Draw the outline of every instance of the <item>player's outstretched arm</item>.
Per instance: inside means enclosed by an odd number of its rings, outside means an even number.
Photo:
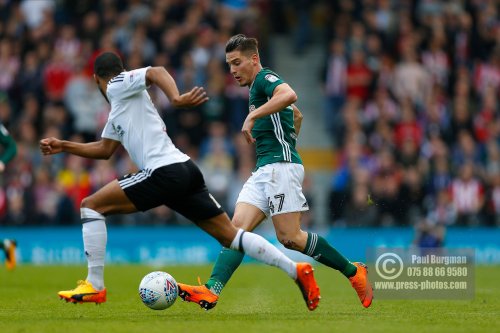
[[[173,106],[180,108],[183,107],[195,107],[209,100],[205,91],[202,87],[195,87],[190,91],[181,95],[179,93],[177,85],[172,77],[164,67],[150,67],[146,73],[146,82],[148,85],[153,84],[157,85],[165,94],[169,99]]]
[[[87,158],[96,159],[109,159],[119,145],[119,141],[104,138],[99,141],[87,143],[81,143],[63,140],[51,137],[40,140],[40,149],[43,155],[52,155],[64,152]]]
[[[296,134],[299,135],[303,118],[303,115],[295,104],[292,104],[294,119],[294,126]]]

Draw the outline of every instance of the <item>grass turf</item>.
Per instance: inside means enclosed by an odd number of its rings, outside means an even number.
[[[59,300],[56,294],[57,290],[74,288],[77,280],[85,277],[86,271],[84,267],[51,267],[19,266],[13,273],[0,268],[0,332],[10,333],[19,332],[33,333],[82,332],[143,332],[147,333],[160,332],[203,332],[256,332],[260,333],[275,332],[299,333],[334,332],[441,332],[489,332],[500,332],[498,321],[500,310],[500,289],[497,283],[500,276],[500,266],[490,267],[477,267],[476,272],[476,296],[474,300],[462,301],[400,300],[375,300],[370,309],[364,309],[346,279],[340,274],[324,267],[317,267],[315,273],[323,295],[319,308],[312,313],[307,310],[298,289],[288,277],[277,269],[259,265],[247,264],[241,266],[224,291],[218,305],[213,309],[206,312],[193,303],[184,303],[180,299],[169,309],[162,311],[149,310],[140,302],[137,289],[139,282],[144,275],[156,269],[143,266],[110,266],[106,268],[106,282],[108,290],[108,301],[100,306],[92,304],[69,304]],[[158,268],[172,274],[178,281],[195,284],[199,275],[203,281],[210,275],[210,266],[176,266]]]

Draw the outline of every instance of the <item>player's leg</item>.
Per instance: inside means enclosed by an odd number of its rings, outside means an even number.
[[[223,289],[244,258],[244,253],[227,247],[223,247],[220,252],[213,267],[211,275],[205,286],[212,292],[219,296]],[[248,203],[240,202],[236,206],[234,215],[232,221],[233,225],[238,228],[247,231],[253,231],[267,216],[258,208]]]
[[[258,170],[246,181],[238,197],[232,222],[236,227],[250,232],[266,218],[266,210],[268,213],[267,202],[263,192],[263,181],[262,170]],[[201,298],[214,300],[213,294],[218,297],[236,269],[239,267],[244,257],[244,253],[227,247],[222,247],[220,252],[213,267],[211,275],[205,285],[200,287],[187,285],[180,283],[179,286],[181,290],[180,296],[187,301],[194,301],[188,297],[184,297],[183,289],[193,295],[198,295],[207,294]]]
[[[16,255],[15,250],[16,252],[17,242],[13,239],[4,239],[0,241],[0,248],[4,251],[5,255],[5,264],[8,270],[12,270],[15,268],[16,264]]]
[[[300,220],[301,212],[293,212],[284,214],[274,215],[272,218],[278,240],[287,248],[301,252],[313,258],[326,266],[336,269],[349,278],[356,275],[357,267],[348,260],[322,237],[318,234],[301,230],[300,225]]]
[[[315,233],[302,231],[300,228],[300,212],[276,215],[272,217],[278,240],[287,248],[299,251],[309,256],[323,264],[339,271],[348,278],[351,284],[356,291],[360,300],[364,307],[370,307],[373,297],[373,291],[368,279],[366,265],[357,262],[352,263],[333,247],[322,237]]]
[[[99,289],[104,287],[103,272],[107,238],[107,233],[105,221],[105,216],[117,214],[129,214],[137,211],[137,209],[127,196],[117,180],[115,180],[109,183],[92,195],[82,200],[81,207],[81,220],[85,254],[87,258],[89,270],[87,280],[91,282]]]
[[[313,258],[323,264],[339,271],[348,278],[352,286],[355,290],[363,306],[368,308],[371,304],[373,299],[373,290],[368,278],[367,266],[360,262],[354,262],[352,263],[322,237],[316,233],[308,232],[306,233],[301,231],[307,235],[307,241],[304,248],[301,252]],[[285,235],[286,232],[282,235],[285,246],[290,242],[289,237]],[[285,220],[281,221],[281,226],[287,223]]]
[[[304,173],[302,165],[287,163],[279,163],[274,166],[275,170],[276,181],[268,184],[266,188],[269,198],[269,204],[271,208],[271,214],[278,240],[287,248],[301,252],[313,258],[323,264],[339,271],[348,278],[360,297],[361,301],[365,307],[370,306],[373,293],[366,275],[366,266],[359,263],[352,263],[333,247],[322,237],[318,234],[301,230],[300,224],[301,212],[308,209],[305,198],[302,192],[302,182]]]
[[[250,232],[246,232],[242,229],[235,228],[230,222],[226,214],[222,214],[211,219],[197,223],[200,227],[219,241],[222,245],[231,249],[236,250],[248,255],[253,258],[269,265],[278,267],[281,269],[299,285],[308,309],[312,311],[317,307],[320,298],[319,289],[314,278],[312,267],[307,263],[296,263],[289,258],[269,242],[261,236]]]
[[[244,253],[227,247],[222,247],[216,260],[210,277],[204,285],[196,286],[178,283],[179,289],[179,295],[183,300],[198,303],[203,308],[207,310],[215,306],[222,290],[241,263],[244,257]],[[238,203],[235,209],[235,213],[232,222],[236,227],[248,231],[253,230],[266,216],[261,210],[247,203]]]
[[[137,209],[127,196],[117,180],[114,180],[90,196],[82,200],[81,205],[81,212],[82,232],[84,247],[84,252],[86,256],[88,264],[88,274],[86,280],[79,282],[77,287],[72,290],[60,291],[59,296],[67,301],[74,302],[90,302],[101,303],[106,301],[106,290],[104,284],[104,266],[107,238],[107,231],[105,221],[105,216],[115,214],[136,212]]]
[[[196,166],[192,163],[191,168],[191,179],[198,179],[198,188],[188,199],[170,203],[173,208],[193,221],[201,228],[219,241],[224,247],[243,252],[251,257],[267,264],[279,267],[283,270],[291,277],[295,279],[297,276],[297,265],[261,236],[235,228],[231,223],[226,213],[222,211],[221,207],[208,192],[204,183],[203,177]],[[316,289],[311,293],[315,298],[313,303],[307,306],[312,310],[316,308],[319,297],[319,290],[315,282],[312,269],[307,273],[308,275],[310,289]],[[258,212],[249,223],[256,224],[262,220],[262,215]],[[203,306],[201,300],[185,297],[186,300],[194,301]],[[216,294],[211,298],[212,308],[217,300]],[[181,298],[184,293],[183,284],[179,284]],[[205,289],[211,294],[205,286],[200,289]]]
[[[232,222],[236,227],[248,231],[253,231],[266,217],[269,213],[269,209],[267,199],[264,192],[265,183],[269,181],[269,173],[265,167],[254,172],[250,178],[245,183],[238,197]],[[239,266],[243,260],[244,254],[238,251],[225,247],[223,247],[214,265],[210,279],[206,282],[206,287],[216,294],[219,295],[224,287],[227,283],[234,272]]]

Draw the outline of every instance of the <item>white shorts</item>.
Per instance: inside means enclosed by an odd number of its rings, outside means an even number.
[[[243,202],[255,206],[264,212],[266,216],[272,216],[285,213],[307,211],[309,208],[305,197],[302,191],[302,184],[304,177],[304,168],[301,164],[285,162],[280,162],[266,165],[253,172],[251,177],[245,183],[238,197],[237,203]]]

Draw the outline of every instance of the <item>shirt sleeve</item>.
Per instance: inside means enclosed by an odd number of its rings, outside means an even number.
[[[284,81],[274,73],[268,73],[263,75],[265,76],[260,80],[262,89],[266,92],[265,93],[268,97],[272,97],[275,88],[279,85],[283,83],[284,83]]]
[[[146,73],[149,67],[137,69],[128,72],[124,72],[123,78],[118,77],[114,78],[109,82],[108,87],[108,97],[111,97],[113,99],[118,99],[127,98],[143,91],[148,88],[146,81]]]
[[[120,137],[109,120],[106,123],[101,136],[103,138],[111,139],[117,141],[121,141],[120,138]]]

